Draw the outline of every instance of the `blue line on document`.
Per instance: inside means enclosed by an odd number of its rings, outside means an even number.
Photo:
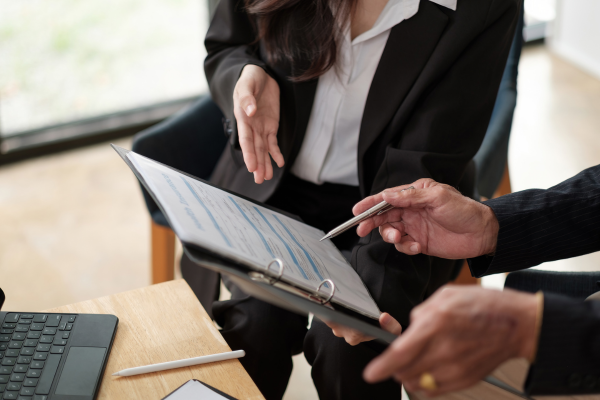
[[[278,233],[273,227],[263,214],[260,211],[257,207],[253,207],[259,214],[272,231],[279,239],[284,245],[285,246],[293,261],[297,266],[299,270],[305,279],[309,279],[305,272],[299,264],[299,263],[293,252],[287,243]]]
[[[254,224],[248,217],[246,214],[234,199],[230,196],[229,197],[230,199],[241,213],[254,230],[256,231],[266,248],[272,257],[275,257],[270,247],[267,243],[264,237]]]
[[[300,249],[302,250],[312,266],[314,271],[321,281],[324,279],[321,275],[314,262],[312,258],[308,252],[305,249],[297,240],[294,236],[289,230],[279,219],[275,214],[272,214],[275,219],[279,222],[288,234]]]
[[[200,198],[196,192],[186,179],[182,177],[182,179],[193,195],[207,213],[212,222],[215,227],[219,232],[226,243],[229,247],[233,247],[230,242],[229,240],[222,231],[220,227],[212,214],[201,199]]]

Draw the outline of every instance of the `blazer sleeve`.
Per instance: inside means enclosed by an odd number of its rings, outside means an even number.
[[[515,271],[535,266],[545,262],[588,254],[600,250],[600,165],[586,169],[575,176],[547,190],[533,189],[507,195],[485,202],[495,213],[500,226],[496,250],[493,256],[483,256],[468,260],[472,275],[477,277],[497,273]]]
[[[525,389],[528,395],[544,395],[587,394],[600,393],[600,301],[591,301],[581,302],[561,296],[549,294],[544,294],[544,306],[543,319],[535,362],[531,367],[525,385]]]
[[[244,9],[243,0],[221,0],[217,7],[205,39],[205,46],[207,50],[207,56],[204,63],[205,71],[212,98],[227,118],[234,122],[233,105],[233,94],[235,86],[245,65],[252,64],[267,69],[266,63],[258,57],[258,46],[255,42],[257,35],[252,22]],[[231,128],[235,133],[237,129],[236,124],[232,124]]]

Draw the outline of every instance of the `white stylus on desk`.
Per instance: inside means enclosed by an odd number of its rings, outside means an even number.
[[[172,361],[125,369],[113,374],[113,376],[129,376],[160,371],[208,363],[244,357],[246,352],[243,350],[237,350],[235,351],[203,356],[180,360]]]

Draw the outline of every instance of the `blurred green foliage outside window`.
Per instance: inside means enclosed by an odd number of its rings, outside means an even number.
[[[205,55],[203,40],[208,24],[207,0],[0,0],[0,131],[4,137],[40,127],[200,94],[207,89],[202,66]]]

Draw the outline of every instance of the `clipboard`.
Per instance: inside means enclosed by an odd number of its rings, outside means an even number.
[[[328,279],[324,280],[314,291],[307,291],[284,282],[280,281],[283,265],[281,260],[273,259],[263,272],[258,272],[243,264],[224,257],[209,250],[189,243],[182,242],[183,249],[192,262],[198,265],[228,276],[232,281],[246,293],[263,301],[295,313],[302,315],[312,314],[322,320],[330,321],[359,331],[374,338],[380,344],[386,346],[398,337],[378,327],[376,321],[338,304],[330,303],[335,287],[333,281],[332,290],[329,294],[323,294],[320,289]],[[142,175],[128,157],[130,151],[115,145],[110,144],[128,166],[156,203],[171,226],[173,226],[165,210]],[[186,176],[228,193],[233,194],[250,202],[280,213],[298,221],[302,221],[298,217],[286,212],[256,201],[247,197],[219,187],[199,178],[156,161],[153,161],[163,166]],[[506,391],[522,399],[533,400],[527,395],[492,376],[487,376],[483,381]],[[270,269],[270,264],[279,264],[279,268]]]
[[[386,345],[392,342],[397,336],[383,330],[377,326],[377,321],[345,307],[330,301],[335,289],[335,283],[330,280],[325,280],[312,291],[307,291],[280,280],[282,267],[281,260],[273,259],[263,272],[258,272],[239,262],[226,258],[207,249],[188,243],[182,243],[183,249],[190,259],[198,265],[226,275],[246,293],[254,297],[292,312],[303,315],[313,314],[320,319],[329,321],[355,329],[374,338],[381,343]],[[171,226],[171,222],[163,207],[142,175],[128,157],[129,151],[111,143],[113,148],[122,158],[162,211]],[[242,198],[250,202],[280,213],[299,221],[298,217],[261,203],[225,189],[220,188],[206,181],[161,163],[156,162],[161,165],[188,177]],[[327,292],[321,289],[325,286],[331,286],[331,290]],[[326,281],[330,281],[333,285],[326,285]]]

